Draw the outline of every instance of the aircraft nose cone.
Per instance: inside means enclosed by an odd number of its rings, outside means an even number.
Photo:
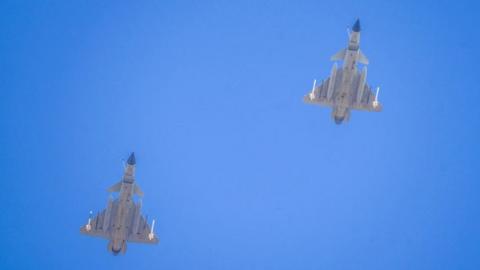
[[[338,125],[342,124],[343,120],[344,122],[344,117],[339,117],[335,116],[334,119],[335,123]]]
[[[136,163],[136,161],[134,153],[132,152],[129,157],[127,161],[127,164],[130,165],[135,165]]]
[[[359,19],[357,19],[354,24],[352,28],[352,31],[355,32],[360,32],[361,30],[360,22]]]

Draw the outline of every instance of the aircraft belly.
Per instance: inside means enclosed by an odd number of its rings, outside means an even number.
[[[129,210],[129,206],[128,208],[129,202],[126,200],[121,200],[119,204],[118,210],[117,212],[115,225],[113,233],[114,237],[114,238],[119,239],[125,240],[127,237],[127,218]]]
[[[352,104],[352,98],[353,74],[354,74],[351,70],[345,69],[344,69],[342,73],[342,77],[336,88],[335,103],[336,105],[346,107],[350,107]]]

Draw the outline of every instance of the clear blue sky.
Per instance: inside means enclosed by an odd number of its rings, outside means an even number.
[[[0,11],[0,167],[2,174],[0,204],[0,269],[226,269],[230,270],[271,269],[480,269],[480,180],[478,171],[480,98],[478,69],[479,57],[478,5],[473,1],[366,1],[153,1],[37,1],[1,1]],[[353,112],[350,123],[335,126],[328,109],[305,105],[301,97],[310,90],[313,79],[326,79],[332,66],[329,57],[347,44],[346,28],[358,17],[362,20],[362,49],[370,60],[368,83],[382,86],[383,113]],[[115,257],[106,251],[107,241],[81,236],[78,229],[86,222],[89,210],[103,210],[108,196],[106,189],[122,176],[122,161],[131,150],[137,152],[137,180],[145,192],[144,212],[157,219],[159,246],[130,245],[126,255]]]

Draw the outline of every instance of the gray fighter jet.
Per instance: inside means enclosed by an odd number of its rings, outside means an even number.
[[[348,47],[340,51],[331,57],[332,62],[333,61],[343,61],[343,65],[339,70],[335,62],[332,68],[330,77],[317,86],[315,81],[311,92],[304,97],[304,101],[307,103],[332,107],[332,117],[336,124],[341,124],[344,120],[348,120],[350,116],[350,110],[353,109],[371,111],[377,112],[382,110],[382,106],[378,101],[378,95],[379,89],[378,87],[375,95],[370,86],[366,84],[367,66],[369,62],[365,55],[359,50],[360,34],[361,29],[359,19],[353,24],[352,31],[348,31],[349,39]],[[363,64],[363,68],[360,73],[357,68],[358,63]]]
[[[143,193],[139,187],[135,182],[135,168],[136,162],[134,152],[128,158],[124,173],[122,180],[108,189],[109,192],[119,192],[118,197],[114,199],[110,196],[107,207],[93,218],[89,218],[87,224],[80,228],[80,232],[87,235],[109,239],[108,250],[117,256],[121,251],[124,255],[126,251],[126,241],[131,242],[155,244],[159,241],[153,231],[155,220],[150,227],[147,220],[147,218],[141,215],[141,200],[134,201],[134,194],[143,198]]]

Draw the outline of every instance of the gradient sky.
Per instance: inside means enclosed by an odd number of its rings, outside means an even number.
[[[480,215],[479,140],[480,117],[478,4],[474,1],[159,1],[136,1],[0,1],[0,166],[1,172],[0,269],[207,269],[211,270],[290,269],[480,269]],[[306,105],[301,101],[314,81],[328,77],[331,67],[330,56],[347,45],[346,29],[359,16],[363,26],[361,48],[370,60],[368,83],[381,86],[380,98],[385,110],[380,113],[353,112],[349,123],[338,127],[331,118],[329,109]],[[107,241],[80,235],[78,230],[87,220],[89,212],[104,209],[108,196],[106,189],[122,177],[122,162],[131,150],[137,152],[137,181],[145,192],[143,212],[157,219],[156,227],[161,243],[156,246],[130,244],[126,255],[114,257],[106,251]]]

